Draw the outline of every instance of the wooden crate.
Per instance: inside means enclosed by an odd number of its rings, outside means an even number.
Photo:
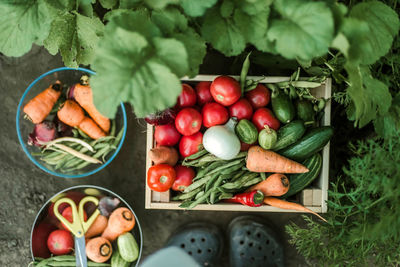
[[[301,192],[299,202],[315,212],[324,213],[328,210],[326,205],[329,177],[329,142],[322,151],[323,163],[321,172],[319,178],[313,183],[313,187],[305,189]],[[215,205],[203,204],[198,205],[192,210],[235,211],[270,212],[296,212],[296,211],[280,209],[265,205],[258,207],[250,207],[239,204],[223,203],[213,204]],[[145,198],[145,209],[179,209],[180,202],[174,201],[170,201],[170,191],[161,193],[153,191],[146,185]],[[327,79],[321,86],[312,90],[312,94],[318,97],[331,98],[331,79]],[[260,83],[274,83],[284,81],[288,81],[290,77],[265,77],[253,76],[247,78],[255,80],[260,80]],[[147,124],[147,145],[146,154],[155,144],[153,136],[154,126]],[[182,79],[183,82],[213,81],[218,76],[210,75],[199,75],[191,79],[187,78]],[[322,118],[321,125],[330,125],[331,106],[330,101],[326,104],[324,117]],[[146,156],[146,172],[152,165],[152,161]],[[237,79],[237,76],[231,76]]]

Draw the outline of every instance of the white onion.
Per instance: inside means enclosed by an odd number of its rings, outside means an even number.
[[[235,126],[237,122],[236,118],[232,118],[224,125],[213,126],[206,130],[203,137],[203,145],[206,150],[219,158],[226,160],[232,159],[236,157],[240,151],[240,142],[234,131]]]

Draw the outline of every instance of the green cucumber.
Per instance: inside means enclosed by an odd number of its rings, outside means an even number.
[[[301,191],[309,185],[316,179],[319,174],[321,170],[322,164],[322,158],[320,154],[321,153],[317,153],[301,163],[310,170],[308,171],[310,172],[297,174],[289,175],[290,186],[288,191],[284,196],[283,194],[282,198],[286,198],[296,194]]]
[[[258,141],[260,146],[264,149],[270,149],[274,147],[277,141],[277,135],[276,131],[272,129],[267,126],[265,126],[265,129],[261,130],[258,137]]]
[[[243,142],[248,144],[252,144],[256,142],[258,137],[258,131],[256,127],[253,123],[246,119],[241,119],[235,128],[236,135],[238,136],[239,140]]]
[[[306,159],[323,149],[333,135],[333,128],[329,126],[323,126],[321,127],[313,128],[307,133],[299,140],[295,143],[286,148],[279,151],[279,154],[285,157],[292,159],[296,161],[301,161]]]
[[[132,262],[136,260],[138,258],[139,254],[139,250],[138,245],[135,239],[131,233],[127,231],[127,233],[120,235],[117,240],[118,248],[118,250],[121,256],[124,260],[128,262]]]
[[[303,135],[304,134],[306,129],[302,120],[295,120],[280,128],[277,132],[277,139],[278,139],[274,147],[273,148],[274,151],[277,151],[283,149],[299,140]]]
[[[305,99],[301,99],[303,100],[297,100],[295,103],[296,110],[297,116],[300,119],[306,122],[313,121],[314,121],[315,112],[314,111],[313,106],[311,102]]]
[[[113,254],[111,260],[111,267],[128,267],[132,264],[131,263],[124,260],[121,256],[118,250],[115,250]]]
[[[288,123],[293,120],[293,119],[295,115],[295,109],[288,95],[281,91],[275,96],[271,98],[272,109],[277,119],[283,123]]]

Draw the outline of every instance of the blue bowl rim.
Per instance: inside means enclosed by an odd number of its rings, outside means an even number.
[[[65,178],[80,178],[89,176],[101,170],[111,163],[116,156],[119,152],[122,146],[126,136],[127,128],[127,117],[125,108],[123,103],[121,102],[120,106],[122,110],[124,127],[124,131],[120,142],[119,143],[117,148],[109,160],[95,169],[88,172],[82,174],[72,175],[55,172],[48,169],[39,163],[30,153],[27,148],[26,144],[21,135],[20,126],[19,127],[20,121],[21,108],[26,96],[33,86],[39,81],[46,76],[55,72],[60,71],[70,70],[74,71],[79,70],[93,75],[97,74],[93,71],[85,68],[77,68],[61,67],[49,71],[41,75],[34,80],[28,87],[25,91],[20,100],[17,111],[16,118],[16,126],[18,138],[21,145],[25,153],[32,162],[38,167],[44,171],[52,175]]]
[[[104,191],[120,199],[122,203],[124,203],[129,210],[133,213],[136,221],[135,222],[135,227],[138,227],[140,238],[140,244],[139,255],[135,265],[136,267],[140,263],[141,255],[142,257],[143,245],[144,241],[143,238],[143,234],[139,220],[136,214],[129,204],[120,196],[114,192],[110,190],[103,187],[92,185],[76,185],[78,186],[73,186],[62,190],[55,194],[46,201],[42,206],[38,212],[33,223],[31,231],[30,242],[30,250],[33,261],[35,260],[34,258],[32,244],[33,231],[35,226],[38,221],[40,215],[43,211],[45,207],[49,204],[51,200],[60,194],[69,191],[77,189],[88,188],[93,188]]]

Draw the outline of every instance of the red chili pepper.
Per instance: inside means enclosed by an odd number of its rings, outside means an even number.
[[[264,199],[264,195],[261,191],[257,190],[253,190],[255,191],[244,193],[238,194],[234,196],[230,199],[226,199],[225,202],[234,203],[239,203],[252,207],[258,207],[262,205]]]

